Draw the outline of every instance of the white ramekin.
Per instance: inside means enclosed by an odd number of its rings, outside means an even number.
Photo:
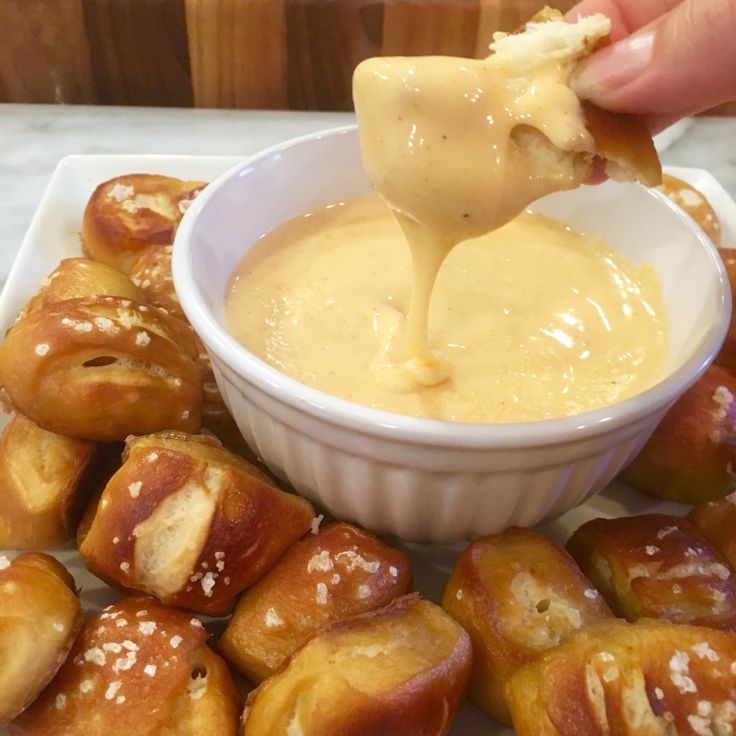
[[[720,258],[702,231],[663,195],[634,185],[605,184],[547,197],[533,208],[606,240],[634,262],[650,262],[660,274],[671,321],[671,347],[666,376],[653,388],[615,405],[568,418],[517,424],[460,424],[420,419],[374,410],[327,395],[282,374],[250,353],[230,336],[222,324],[226,285],[237,262],[259,237],[287,219],[321,205],[371,191],[362,166],[356,128],[351,126],[291,140],[247,159],[210,184],[191,207],[177,233],[173,261],[174,281],[185,312],[211,354],[219,387],[245,438],[276,474],[337,517],[413,541],[450,542],[467,536],[493,533],[512,525],[528,526],[563,513],[603,488],[639,450],[671,404],[697,379],[717,351],[726,333],[730,311],[730,294]]]

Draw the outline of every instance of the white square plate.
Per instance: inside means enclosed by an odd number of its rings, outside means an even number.
[[[67,157],[60,162],[53,174],[19,252],[0,298],[0,331],[4,332],[13,322],[26,301],[36,292],[42,279],[52,271],[62,258],[81,256],[79,234],[84,208],[95,187],[109,178],[130,173],[154,173],[194,180],[210,181],[240,160],[236,157],[215,156],[155,156],[92,155]],[[684,514],[688,509],[678,504],[659,502],[634,492],[621,482],[615,480],[605,491],[562,517],[541,527],[541,531],[564,543],[574,530],[590,519],[654,512]],[[456,557],[465,545],[433,546],[396,543],[411,556],[414,564],[414,577],[417,590],[431,600],[438,602]],[[723,241],[726,246],[736,246],[736,204],[712,176],[704,170],[670,167],[667,172],[691,183],[705,195],[717,212],[723,227]],[[119,598],[118,594],[87,571],[76,549],[66,548],[52,552],[74,575],[86,611],[93,612]],[[464,706],[450,736],[511,736],[514,732],[499,725],[470,704]],[[214,632],[222,629],[222,622],[214,622],[207,627]]]

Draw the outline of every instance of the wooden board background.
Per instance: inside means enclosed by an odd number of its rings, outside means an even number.
[[[354,66],[370,55],[439,53],[466,56],[483,56],[494,31],[513,29],[544,5],[544,0],[0,0],[0,102],[71,103],[319,110],[346,110],[351,108],[350,81]],[[575,0],[558,0],[557,6],[566,11]],[[736,103],[722,110],[736,114]]]

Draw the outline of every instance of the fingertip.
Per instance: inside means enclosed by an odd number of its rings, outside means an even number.
[[[601,49],[580,63],[572,73],[569,82],[570,86],[579,98],[591,101],[601,107],[614,110],[626,111],[621,98],[627,87],[644,73],[651,63],[654,43],[654,32],[650,29],[644,29],[618,42]]]

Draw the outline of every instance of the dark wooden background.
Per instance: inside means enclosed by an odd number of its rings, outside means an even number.
[[[512,30],[545,4],[542,0],[0,0],[0,102],[70,103],[327,110],[351,109],[350,80],[354,66],[370,55],[439,53],[466,56],[483,56],[495,30]],[[557,6],[566,11],[575,0],[558,0]],[[736,112],[736,105],[726,106],[720,112]]]

